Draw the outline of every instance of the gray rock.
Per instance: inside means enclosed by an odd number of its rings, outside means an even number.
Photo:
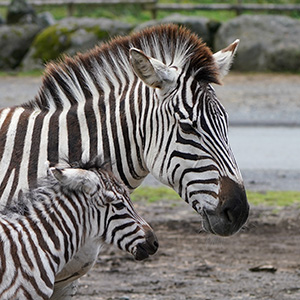
[[[213,46],[213,38],[215,33],[219,27],[221,23],[202,17],[189,16],[178,14],[173,14],[161,20],[153,20],[143,23],[136,27],[134,31],[139,31],[149,27],[161,24],[175,24],[184,26],[188,28],[195,33],[200,37],[211,47]]]
[[[219,29],[215,37],[215,48],[220,50],[238,38],[241,40],[233,66],[234,69],[242,71],[300,71],[300,21],[285,16],[267,15],[244,15],[233,19],[222,25]]]
[[[109,39],[114,36],[119,35],[126,35],[132,30],[132,26],[128,24],[121,22],[103,18],[96,19],[88,18],[66,18],[49,27],[44,30],[36,37],[28,54],[22,64],[22,68],[25,70],[44,68],[44,63],[57,58],[63,53],[70,55],[74,55],[79,52],[84,52],[98,44]]]
[[[19,65],[29,48],[32,42],[37,34],[40,30],[38,26],[34,24],[25,24],[21,26],[19,25],[14,25],[10,26],[6,25],[0,26],[0,69],[9,70],[14,69],[19,66]]]
[[[8,5],[7,16],[7,24],[18,24],[16,23],[24,24],[28,24],[35,23],[36,21],[36,14],[34,10],[30,4],[25,0],[12,0],[9,6]]]
[[[50,12],[44,12],[39,14],[38,13],[36,23],[42,28],[46,28],[46,27],[54,25],[56,22],[53,16]]]

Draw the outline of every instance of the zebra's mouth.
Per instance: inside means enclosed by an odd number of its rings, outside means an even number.
[[[149,254],[147,250],[146,249],[145,244],[138,244],[136,247],[135,251],[134,252],[134,256],[136,260],[139,260],[137,261],[143,260],[149,257]]]
[[[207,210],[203,210],[202,217],[202,225],[205,231],[209,232],[210,233],[221,236],[229,236],[234,234],[238,232],[246,220],[245,216],[238,220],[235,220],[229,212],[221,214],[214,211]]]
[[[145,242],[138,244],[135,248],[133,252],[133,254],[136,260],[143,260],[147,258],[151,255],[155,254],[159,246],[157,239],[153,232],[149,232],[147,235],[147,238]]]
[[[208,233],[216,234],[213,229],[210,223],[209,215],[208,215],[207,211],[203,209],[202,212],[202,225],[205,231],[210,232]]]

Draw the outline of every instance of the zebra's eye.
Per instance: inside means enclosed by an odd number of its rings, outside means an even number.
[[[120,210],[124,208],[125,206],[126,205],[122,202],[117,202],[119,203],[114,203],[113,206],[118,210]]]
[[[180,121],[179,122],[180,128],[181,128],[183,132],[188,133],[195,133],[196,128],[195,127],[192,121],[188,120],[182,120]]]

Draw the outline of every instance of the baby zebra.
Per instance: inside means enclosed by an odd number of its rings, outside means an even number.
[[[71,167],[61,168],[48,168],[48,176],[43,184],[21,196],[13,207],[6,208],[0,214],[0,299],[70,299],[66,296],[73,285],[73,281],[85,274],[95,263],[101,247],[104,243],[116,245],[117,247],[130,253],[138,260],[142,260],[155,253],[158,247],[158,242],[151,228],[134,210],[127,191],[110,173],[99,168],[84,169]]]

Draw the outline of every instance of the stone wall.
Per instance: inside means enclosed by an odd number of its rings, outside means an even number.
[[[57,59],[63,54],[74,55],[78,52],[83,52],[117,35],[126,35],[133,31],[138,31],[150,26],[161,24],[173,23],[187,27],[203,39],[213,51],[218,51],[239,38],[240,42],[233,68],[240,71],[287,71],[300,72],[300,21],[285,16],[267,15],[243,15],[224,23],[220,23],[206,18],[186,16],[178,14],[171,15],[164,19],[147,22],[134,27],[130,24],[103,18],[96,19],[88,18],[68,18],[55,22],[52,16],[47,12],[37,16],[24,0],[14,0],[9,8],[6,22],[0,22],[0,70],[7,70],[21,69],[26,70],[43,68],[48,61]]]

